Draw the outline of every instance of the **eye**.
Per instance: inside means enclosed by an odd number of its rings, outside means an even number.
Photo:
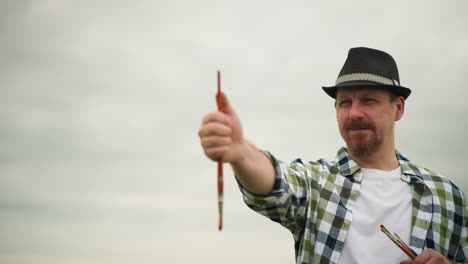
[[[369,97],[367,97],[363,99],[363,102],[366,104],[372,104],[378,102],[375,98]]]
[[[341,100],[338,105],[341,107],[346,107],[351,105],[351,100]]]

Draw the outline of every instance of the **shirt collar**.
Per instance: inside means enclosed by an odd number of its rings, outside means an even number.
[[[403,180],[409,183],[415,183],[421,179],[422,179],[422,175],[417,165],[416,165],[408,159],[396,149],[396,155],[398,160],[401,167],[402,175],[402,180]],[[355,161],[351,159],[345,147],[343,147],[337,152],[337,157],[335,161],[337,165],[339,171],[341,175],[346,176],[344,177],[352,176],[358,171],[360,171],[360,167]],[[411,177],[415,175],[417,177]]]
[[[350,157],[345,147],[342,147],[339,151],[338,149],[337,157],[335,161],[337,165],[339,171],[341,175],[346,176],[351,176],[355,174],[360,168],[358,164],[353,160]]]
[[[423,178],[423,176],[418,166],[412,162],[397,150],[396,149],[396,154],[401,167],[402,174],[403,180],[409,183],[413,184],[417,182],[422,182]]]

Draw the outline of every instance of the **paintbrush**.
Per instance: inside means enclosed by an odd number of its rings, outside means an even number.
[[[218,205],[219,217],[218,230],[221,231],[223,226],[223,163],[221,157],[218,161],[218,173],[217,177],[218,195]],[[223,111],[222,107],[221,96],[221,83],[220,72],[218,69],[217,74],[217,90],[216,99],[217,103],[218,111],[222,112]]]
[[[401,239],[396,233],[396,237],[391,234],[385,227],[384,225],[380,225],[380,227],[381,231],[385,234],[401,249],[412,259],[416,258],[417,254],[414,250],[413,250],[405,243]]]

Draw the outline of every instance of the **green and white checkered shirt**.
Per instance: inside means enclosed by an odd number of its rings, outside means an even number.
[[[352,208],[359,193],[361,181],[363,176],[359,167],[349,156],[346,149],[342,148],[338,151],[337,158],[333,161],[319,160],[315,162],[306,162],[300,159],[296,160],[289,166],[275,159],[273,155],[267,153],[275,166],[276,178],[273,190],[269,196],[260,196],[252,194],[240,186],[246,204],[254,210],[289,229],[292,233],[295,241],[296,259],[296,264],[311,263],[336,263],[339,259],[352,219]],[[468,236],[467,232],[468,210],[465,198],[461,190],[448,179],[422,167],[416,165],[397,152],[397,156],[402,170],[402,180],[414,186],[413,199],[410,246],[419,255],[425,248],[432,248],[448,258],[457,262],[468,263]]]

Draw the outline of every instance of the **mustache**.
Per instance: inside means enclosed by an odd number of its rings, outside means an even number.
[[[365,122],[363,122],[359,120],[351,120],[351,122],[346,125],[345,128],[347,131],[355,129],[368,129],[375,130],[375,128],[372,124]]]

